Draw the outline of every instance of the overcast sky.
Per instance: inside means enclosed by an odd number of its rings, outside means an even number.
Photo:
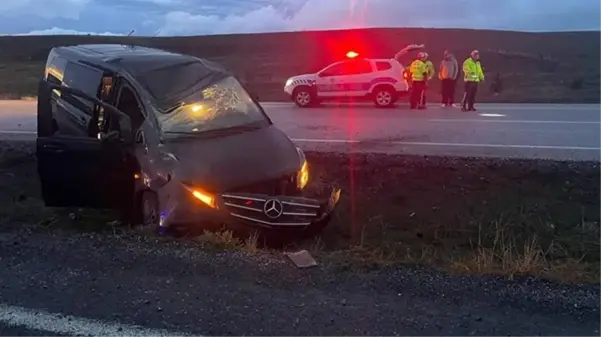
[[[137,35],[196,35],[230,33],[251,33],[258,32],[371,27],[435,27],[480,28],[535,31],[600,30],[600,0],[594,0],[0,0],[0,34],[55,34],[70,33],[125,34],[135,28]]]

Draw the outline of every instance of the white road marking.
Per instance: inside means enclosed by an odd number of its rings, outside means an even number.
[[[38,310],[34,310],[25,308],[0,304],[0,322],[13,327],[24,327],[28,329],[67,335],[102,336],[188,336],[191,334],[176,334],[172,331],[144,328],[139,326],[104,322],[96,320],[65,315],[56,314]]]
[[[539,149],[562,150],[600,151],[601,151],[601,147],[562,146],[532,145],[495,144],[480,144],[458,143],[448,143],[426,142],[410,142],[391,141],[387,142],[382,142],[382,144],[387,144],[411,146],[436,146],[443,147],[441,146],[450,147],[472,147],[479,148],[477,147],[492,148],[506,148],[529,149]],[[350,144],[371,143],[370,139],[360,140],[351,140],[329,139],[295,139],[291,139],[296,142],[315,143],[333,143]]]
[[[37,134],[37,132],[35,131],[22,131],[4,130],[0,130],[0,134]]]
[[[564,121],[542,120],[513,120],[491,119],[450,119],[428,119],[429,122],[439,122],[464,123],[468,122],[491,123],[518,123],[541,124],[601,124],[601,121]]]
[[[534,105],[530,106],[527,104],[515,104],[509,103],[506,105],[495,105],[481,104],[480,110],[514,110],[555,111],[599,111],[600,109],[599,105],[589,106],[579,106],[558,104],[547,106],[540,106]],[[375,109],[372,103],[366,103],[346,104],[324,103],[322,107],[327,108],[331,107],[348,108],[373,108]],[[285,102],[260,102],[260,104],[264,106],[281,107],[288,107],[300,110],[305,110],[305,108],[299,108],[292,102],[289,103]],[[401,104],[396,108],[401,110],[409,108]],[[314,109],[307,109],[310,111]]]
[[[501,114],[485,113],[480,113],[479,115],[483,117],[504,117],[507,115]]]

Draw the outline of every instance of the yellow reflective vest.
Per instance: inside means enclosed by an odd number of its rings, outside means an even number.
[[[410,66],[411,78],[412,81],[425,81],[424,74],[428,72],[427,66],[426,63],[420,60],[414,60],[411,64]]]
[[[435,73],[435,68],[433,64],[430,60],[428,60],[424,63],[426,64],[428,80],[432,79],[434,77]]]
[[[465,60],[463,64],[464,80],[466,82],[479,82],[484,80],[484,75],[480,61],[475,61],[470,57]]]

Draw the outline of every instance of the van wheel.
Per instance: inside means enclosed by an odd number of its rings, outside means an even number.
[[[143,191],[139,198],[138,207],[137,205],[139,215],[138,218],[141,226],[144,231],[151,231],[159,234],[163,234],[161,230],[160,223],[160,211],[158,199],[156,193],[149,191]]]
[[[306,87],[299,87],[294,90],[292,97],[296,105],[302,108],[309,107],[314,104],[314,96],[310,88]]]
[[[376,107],[381,108],[385,108],[392,107],[396,100],[396,93],[392,89],[388,88],[376,88],[373,93],[373,99]]]

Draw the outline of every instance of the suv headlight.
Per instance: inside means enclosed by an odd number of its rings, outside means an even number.
[[[293,81],[293,80],[294,79],[291,78],[287,79],[287,80],[285,84],[285,86],[289,86],[292,85]]]
[[[307,161],[303,151],[299,148],[297,146],[297,151],[301,160],[302,164],[301,168],[300,169],[297,173],[296,181],[297,183],[297,188],[300,189],[304,189],[308,183],[310,178],[309,167],[308,161]]]

